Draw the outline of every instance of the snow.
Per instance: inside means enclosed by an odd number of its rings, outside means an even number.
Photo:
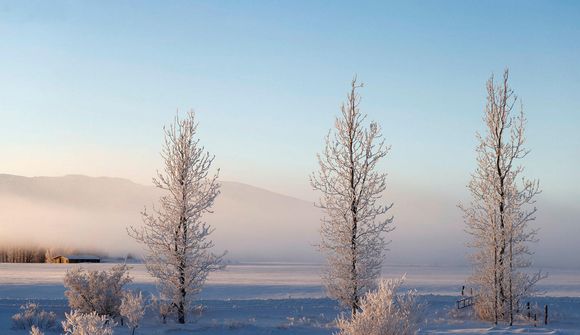
[[[192,322],[182,326],[171,322],[166,325],[161,325],[151,311],[147,311],[143,326],[137,329],[136,334],[186,334],[192,332],[211,335],[218,334],[331,334],[337,331],[332,322],[340,312],[336,302],[325,298],[319,279],[319,266],[299,264],[242,264],[230,265],[224,270],[211,275],[198,303],[204,306],[203,311],[192,318]],[[546,295],[535,299],[540,307],[548,303],[550,310],[550,324],[545,327],[535,327],[518,321],[516,326],[509,328],[475,321],[464,311],[454,310],[455,301],[470,269],[454,267],[391,266],[383,269],[383,273],[390,278],[407,272],[405,287],[417,288],[421,299],[427,303],[426,316],[427,322],[422,328],[420,334],[580,334],[580,269],[549,269],[550,276],[540,287],[547,291]],[[71,264],[0,264],[0,335],[25,335],[25,331],[11,329],[10,317],[18,311],[20,305],[29,300],[39,301],[43,310],[56,311],[59,321],[64,319],[64,313],[69,311],[64,295],[62,280],[67,269],[76,266]],[[147,274],[142,264],[132,264],[131,276],[135,277],[131,289],[139,288],[145,292],[155,292],[154,280]],[[109,263],[81,264],[87,268],[105,269],[114,265]],[[118,326],[114,334],[129,334],[129,328]]]

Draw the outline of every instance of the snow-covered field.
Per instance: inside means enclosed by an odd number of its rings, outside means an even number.
[[[325,298],[319,279],[319,266],[295,264],[244,264],[240,265],[229,265],[225,270],[212,274],[199,302],[204,309],[195,315],[187,325],[182,326],[171,323],[162,326],[151,311],[147,315],[144,326],[138,329],[137,334],[329,334],[336,332],[332,322],[341,311],[335,302]],[[406,286],[417,289],[426,303],[426,322],[422,329],[422,334],[497,334],[510,333],[557,334],[580,334],[580,270],[549,269],[550,277],[539,286],[547,294],[534,300],[539,306],[548,305],[550,310],[550,322],[548,326],[535,327],[520,320],[518,324],[510,329],[502,326],[493,328],[490,324],[471,321],[468,310],[456,311],[455,301],[469,272],[468,268],[450,267],[391,266],[382,270],[386,277],[395,277],[407,273]],[[27,332],[11,329],[10,317],[17,312],[20,305],[29,300],[38,301],[44,309],[56,311],[60,319],[68,309],[62,284],[64,273],[74,265],[52,264],[0,264],[0,334],[19,335]],[[142,264],[133,264],[131,272],[135,282],[130,286],[148,292],[155,292],[155,285]],[[111,267],[111,263],[83,265],[92,269],[103,269]],[[128,334],[127,328],[117,327],[116,334]]]

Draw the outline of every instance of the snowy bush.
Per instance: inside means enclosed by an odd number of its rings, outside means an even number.
[[[108,271],[86,271],[80,267],[69,270],[66,274],[64,280],[64,285],[67,290],[64,295],[68,298],[70,308],[83,313],[88,313],[95,312],[99,315],[105,315],[114,318],[119,316],[119,309],[123,295],[123,287],[132,281],[127,272],[129,267],[125,265],[117,265]]]
[[[228,320],[230,321],[226,321],[227,328],[231,331],[235,330],[239,330],[244,328],[248,326],[244,321],[238,320]]]
[[[40,304],[30,302],[20,307],[20,312],[13,315],[12,318],[13,328],[18,329],[31,329],[34,327],[44,330],[52,328],[56,325],[56,314],[53,312],[47,312],[43,310],[40,310]]]
[[[145,307],[143,297],[141,293],[135,294],[127,291],[124,295],[120,308],[120,313],[127,321],[127,326],[132,330],[132,334],[134,334],[136,329],[144,315],[145,311]]]
[[[170,301],[166,299],[162,296],[158,297],[153,295],[151,299],[151,303],[150,307],[159,315],[159,317],[163,324],[165,324],[167,320],[167,317],[171,314],[173,309]]]
[[[44,335],[44,334],[38,327],[34,326],[32,326],[30,331],[30,335]]]
[[[416,291],[412,290],[402,294],[397,294],[396,291],[404,281],[404,277],[396,280],[391,279],[381,281],[377,290],[369,292],[361,298],[360,305],[361,311],[351,317],[353,319],[340,317],[338,320],[337,325],[340,330],[339,335],[400,335],[413,334],[418,331],[421,317],[421,307],[416,301]]]
[[[69,314],[65,312],[66,321],[63,321],[62,324],[64,335],[113,335],[113,327],[117,324],[107,316],[101,316],[94,312],[84,314],[78,311],[74,311]]]

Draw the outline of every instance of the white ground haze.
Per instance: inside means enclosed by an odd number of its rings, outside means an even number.
[[[126,233],[127,226],[141,226],[140,213],[146,205],[149,210],[162,193],[153,187],[137,184],[125,179],[102,177],[97,178],[75,175],[60,177],[24,177],[0,174],[0,244],[9,244],[101,250],[112,256],[121,256],[129,253],[140,254],[142,249]],[[216,229],[213,235],[217,250],[228,250],[228,260],[250,262],[259,261],[317,263],[323,261],[316,248],[321,211],[310,202],[279,194],[241,183],[222,181],[221,194],[216,201],[213,214],[208,214],[205,218]],[[386,260],[387,264],[466,265],[467,240],[460,211],[456,207],[459,200],[443,193],[429,192],[395,185],[388,189],[385,198],[396,203],[392,211],[397,229],[388,236],[392,241]],[[580,267],[580,260],[573,256],[580,253],[580,246],[574,240],[580,233],[576,219],[580,214],[565,206],[557,206],[540,202],[537,225],[542,227],[539,237],[541,241],[535,248],[537,264],[544,267],[557,266]]]

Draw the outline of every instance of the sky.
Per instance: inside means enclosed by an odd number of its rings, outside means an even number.
[[[147,185],[161,164],[162,129],[179,111],[196,110],[201,143],[213,154],[222,179],[245,183],[308,200],[317,198],[308,183],[308,176],[316,167],[316,153],[322,150],[326,133],[332,126],[355,73],[363,83],[361,109],[382,126],[384,138],[393,148],[382,164],[391,184],[461,198],[467,194],[465,187],[475,166],[475,131],[482,131],[486,81],[493,72],[498,76],[509,66],[512,86],[522,100],[527,119],[527,147],[533,151],[524,162],[527,177],[539,178],[543,189],[542,199],[579,211],[580,181],[576,167],[580,165],[580,3],[575,1],[419,1],[392,2],[252,1],[142,1],[0,1],[0,173],[28,176],[59,176],[69,174],[122,177]]]

